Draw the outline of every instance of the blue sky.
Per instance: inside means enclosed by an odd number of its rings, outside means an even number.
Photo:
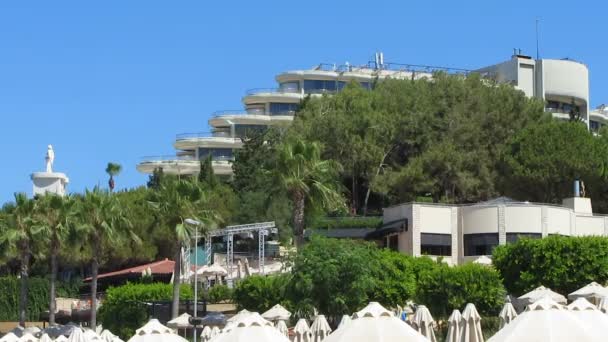
[[[214,110],[242,108],[241,97],[248,88],[275,86],[274,77],[280,71],[310,67],[320,62],[365,64],[376,51],[383,51],[388,62],[476,68],[508,59],[516,46],[531,54],[535,53],[534,21],[537,16],[541,21],[541,57],[554,58],[569,57],[586,63],[590,69],[591,105],[595,107],[608,99],[608,71],[605,17],[607,6],[599,1],[427,1],[150,1],[15,1],[0,1],[0,144],[3,162],[0,168],[0,203],[10,200],[15,191],[31,192],[30,172],[43,170],[46,144],[53,144],[56,152],[55,169],[69,174],[72,192],[108,182],[104,170],[108,160],[122,164],[124,171],[117,179],[118,188],[143,185],[148,177],[134,170],[141,156],[174,154],[172,143],[177,133],[208,131],[207,120]]]

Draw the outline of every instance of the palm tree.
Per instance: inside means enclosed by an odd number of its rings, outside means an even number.
[[[316,206],[331,210],[338,209],[344,205],[344,200],[339,190],[341,186],[337,180],[338,175],[341,170],[341,165],[332,160],[321,160],[321,146],[317,142],[309,143],[299,141],[287,142],[280,147],[273,178],[278,179],[279,190],[287,193],[292,202],[292,223],[296,247],[301,248],[304,242],[304,227],[306,210]]]
[[[99,267],[99,262],[102,252],[102,246],[108,243],[115,243],[125,239],[130,239],[140,242],[139,237],[134,234],[131,230],[131,224],[117,197],[113,196],[108,192],[96,187],[92,190],[86,190],[84,195],[78,198],[78,223],[73,231],[72,238],[76,238],[86,243],[91,248],[91,312],[90,327],[95,330],[96,324],[97,296],[97,279]]]
[[[2,234],[0,237],[0,249],[8,253],[7,256],[16,256],[20,264],[20,281],[19,314],[19,324],[24,328],[27,317],[28,284],[30,261],[32,254],[32,247],[39,232],[35,224],[33,215],[34,211],[34,200],[30,199],[23,193],[16,193],[14,202],[8,204],[3,207],[3,214],[0,223],[2,227]]]
[[[213,228],[219,220],[218,216],[213,211],[202,209],[205,206],[206,194],[203,189],[202,184],[195,179],[180,179],[173,177],[165,177],[158,186],[158,187],[151,191],[150,204],[158,217],[171,231],[175,245],[175,262],[173,276],[172,318],[178,317],[179,311],[179,298],[181,279],[182,248],[185,244],[190,243],[193,232],[191,226],[185,223],[185,219],[194,219],[204,223],[203,230]]]
[[[106,172],[110,177],[108,183],[110,191],[114,191],[115,185],[114,176],[116,176],[121,173],[122,168],[120,164],[116,163],[109,162],[105,170]]]
[[[43,230],[42,232],[49,244],[48,248],[50,260],[50,264],[51,272],[50,276],[49,311],[49,325],[55,324],[56,296],[56,281],[58,270],[58,265],[57,260],[62,242],[67,238],[70,229],[76,221],[75,202],[72,196],[61,196],[51,193],[47,193],[36,200],[34,209],[36,221]]]

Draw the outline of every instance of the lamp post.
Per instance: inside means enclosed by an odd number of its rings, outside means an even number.
[[[194,254],[195,258],[195,263],[194,286],[194,313],[193,318],[190,323],[194,325],[193,334],[193,341],[197,342],[197,326],[199,321],[197,318],[198,310],[197,312],[198,292],[198,269],[197,265],[198,261],[198,228],[201,222],[191,219],[186,219],[185,221],[187,224],[194,225],[195,229],[194,239],[195,241],[195,250]]]

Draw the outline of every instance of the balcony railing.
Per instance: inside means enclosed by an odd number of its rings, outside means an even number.
[[[255,88],[253,89],[247,90],[246,94],[249,95],[265,94],[269,93],[288,94],[300,94],[299,90],[295,89],[270,88]]]
[[[220,110],[212,113],[212,116],[217,117],[229,115],[244,115],[248,114],[248,112],[244,110]]]
[[[195,157],[191,156],[186,156],[166,155],[161,155],[157,156],[146,156],[141,158],[141,162],[144,163],[150,163],[161,162],[166,163],[182,161],[197,161]]]
[[[238,137],[232,138],[229,133],[225,132],[199,132],[195,133],[185,133],[177,134],[176,137],[176,141],[187,140],[205,138],[212,138],[216,137],[218,138],[239,139]]]

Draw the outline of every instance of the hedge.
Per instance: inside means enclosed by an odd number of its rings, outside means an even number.
[[[148,307],[143,303],[150,301],[168,301],[172,299],[173,284],[159,283],[145,284],[137,283],[127,283],[126,285],[115,287],[110,287],[106,292],[106,297],[98,312],[98,316],[104,327],[110,330],[126,341],[129,338],[134,334],[135,330],[145,324],[149,318]],[[182,284],[180,291],[180,299],[184,300],[193,298],[192,290],[188,284]]]
[[[0,277],[0,321],[17,321],[18,317],[20,290],[21,280],[14,276]],[[49,297],[50,283],[47,278],[35,277],[28,278],[28,295],[27,320],[32,321],[38,321],[41,313],[48,310],[50,295]],[[56,281],[56,292],[58,297],[77,297],[80,285],[80,281],[66,282]]]
[[[207,300],[211,303],[231,302],[233,293],[232,289],[225,285],[215,285],[209,289],[207,296]]]
[[[288,306],[286,303],[285,289],[286,285],[289,280],[289,276],[285,274],[268,276],[253,275],[244,279],[238,283],[233,292],[233,298],[237,306],[238,310],[245,309],[262,313],[278,303]]]
[[[307,225],[307,229],[329,229],[352,228],[377,228],[381,226],[383,221],[382,217],[372,216],[366,217],[326,217],[314,219],[311,223]]]

